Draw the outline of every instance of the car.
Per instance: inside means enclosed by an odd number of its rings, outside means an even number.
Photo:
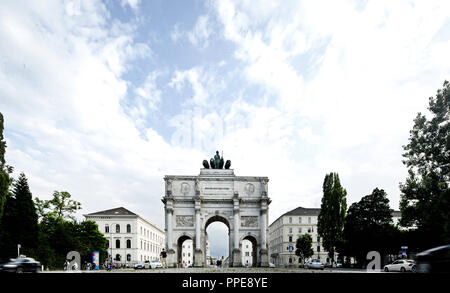
[[[157,260],[154,260],[150,262],[150,268],[152,269],[161,268],[163,267],[161,262]]]
[[[275,264],[269,262],[269,268],[275,268],[276,267]]]
[[[416,272],[416,266],[414,260],[402,259],[401,260],[397,260],[390,264],[384,266],[384,271],[387,272],[395,271],[402,272],[408,272],[406,271]]]
[[[12,259],[7,263],[2,265],[1,264],[0,271],[5,272],[13,272],[20,273],[29,272],[33,272],[37,273],[41,271],[41,263],[30,257],[26,257],[22,258],[18,258]]]
[[[444,245],[427,250],[417,254],[416,257],[417,272],[424,273],[446,272],[450,272],[450,245]]]
[[[305,264],[305,268],[312,269],[319,269],[324,270],[324,265],[321,261],[320,259],[311,259]]]
[[[134,269],[147,269],[151,268],[149,261],[144,261],[146,262],[139,262],[134,265]]]

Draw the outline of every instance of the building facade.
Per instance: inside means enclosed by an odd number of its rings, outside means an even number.
[[[312,238],[312,246],[314,253],[312,258],[318,258],[325,262],[329,261],[327,253],[323,248],[322,244],[322,240],[317,231],[318,216],[321,210],[317,208],[307,208],[299,207],[282,215],[269,226],[269,255],[272,263],[279,267],[290,266],[298,267],[303,262],[295,253],[296,240],[302,235],[306,234],[310,234]],[[293,251],[289,251],[289,246],[293,246]]]
[[[279,267],[291,266],[298,267],[302,261],[295,253],[296,240],[302,235],[306,234],[310,234],[312,238],[312,246],[314,253],[311,258],[318,258],[323,262],[328,264],[332,263],[328,256],[328,252],[322,247],[322,240],[318,233],[317,225],[320,212],[320,208],[307,208],[299,207],[282,215],[269,226],[269,255],[272,263]],[[393,224],[397,225],[401,217],[401,213],[395,210],[392,214]],[[289,251],[289,246],[293,246],[293,251]],[[335,253],[335,258],[338,256]]]
[[[105,237],[108,241],[108,252],[109,260],[116,264],[123,265],[134,265],[134,263],[155,260],[159,260],[160,253],[165,244],[165,235],[164,231],[154,225],[138,215],[122,207],[83,215],[87,220],[91,220],[97,223],[99,230]]]

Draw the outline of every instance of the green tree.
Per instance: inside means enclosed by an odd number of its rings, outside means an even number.
[[[355,257],[359,264],[364,264],[366,260],[366,256],[369,251],[377,251],[384,255],[388,253],[397,253],[400,247],[395,239],[399,232],[392,224],[392,210],[389,205],[389,200],[385,191],[382,189],[375,188],[371,194],[363,197],[359,202],[352,204],[348,210],[344,226],[344,238],[343,255]]]
[[[69,251],[79,251],[82,262],[86,261],[91,262],[93,251],[100,251],[100,261],[104,261],[107,256],[107,251],[108,241],[99,230],[95,222],[89,221],[77,222],[73,216],[74,213],[81,208],[81,203],[71,199],[70,193],[66,192],[60,192],[54,191],[52,200],[45,200],[35,199],[35,204],[40,218],[39,229],[39,247],[38,258],[44,266],[54,269],[62,269],[66,256]]]
[[[414,226],[418,229],[414,238],[419,241],[414,245],[418,250],[450,242],[450,192],[448,183],[450,179],[450,83],[445,81],[442,88],[437,91],[436,97],[430,97],[428,109],[431,114],[428,118],[419,112],[415,118],[413,128],[410,132],[409,143],[404,147],[403,162],[408,169],[409,175],[405,183],[400,184],[401,195],[400,206],[402,217],[400,222],[403,227]]]
[[[51,217],[62,220],[70,220],[75,221],[75,217],[73,215],[77,210],[81,209],[81,203],[71,199],[70,193],[66,191],[58,192],[60,191],[54,191],[52,199],[48,200],[41,200],[38,198],[35,199],[35,204],[37,208],[38,212],[40,218],[47,217]]]
[[[312,238],[310,234],[305,234],[297,238],[296,245],[296,249],[295,254],[301,258],[302,262],[306,259],[312,256],[314,253],[312,246]]]
[[[12,179],[10,175],[13,171],[13,167],[6,165],[5,156],[6,146],[6,142],[3,137],[4,123],[4,119],[2,113],[0,113],[0,226],[2,221],[4,210],[5,205],[7,198],[9,188],[12,182]]]
[[[13,257],[17,255],[17,244],[21,244],[21,254],[24,254],[28,256],[34,256],[37,249],[38,227],[38,221],[36,212],[29,187],[27,179],[24,173],[20,173],[19,177],[13,184],[13,189],[7,199],[5,210],[4,222],[2,226],[2,253],[3,257]]]
[[[323,247],[327,252],[333,263],[334,261],[334,255],[336,248],[340,246],[342,242],[342,235],[347,206],[346,201],[346,190],[341,186],[339,176],[337,173],[330,173],[325,176],[323,187],[323,194],[320,214],[318,217],[318,233],[323,239]]]
[[[100,255],[100,262],[103,262],[107,258],[108,254],[107,250],[108,248],[108,240],[104,236],[99,230],[96,222],[90,221],[83,221],[77,225],[77,232],[76,236],[77,240],[77,250],[80,254],[83,261],[91,261],[93,251],[99,251]]]

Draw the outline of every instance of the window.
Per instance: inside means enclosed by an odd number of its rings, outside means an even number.
[[[127,248],[131,248],[131,241],[129,238],[126,242]]]
[[[110,247],[110,243],[108,239],[107,242],[107,246]]]
[[[320,242],[320,237],[318,236],[317,238],[317,242]]]
[[[289,236],[289,242],[292,242],[292,236]]]
[[[245,252],[245,256],[249,256],[249,252]]]
[[[289,263],[292,263],[292,258],[289,258]]]
[[[292,221],[292,217],[289,217],[289,222],[291,225]]]
[[[288,232],[291,233],[292,233],[292,228],[288,228]]]
[[[120,233],[120,225],[118,224],[116,224],[116,233]]]
[[[121,255],[120,254],[116,254],[116,258],[115,259],[116,261],[120,261],[121,259]]]
[[[118,238],[116,241],[116,248],[120,248],[120,241]]]
[[[302,217],[299,217],[299,224],[303,223],[302,222]]]
[[[105,233],[109,233],[109,227],[107,224],[105,227]]]
[[[298,228],[298,233],[302,233],[302,228],[300,228],[302,227]]]
[[[317,252],[320,252],[320,246],[317,246]]]
[[[127,224],[127,233],[131,233],[131,225],[129,224]]]
[[[131,255],[129,254],[127,254],[127,261],[131,261]]]
[[[308,217],[308,224],[311,224],[311,217]]]

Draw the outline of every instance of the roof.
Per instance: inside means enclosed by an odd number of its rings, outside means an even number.
[[[166,233],[160,228],[145,219],[123,207],[118,207],[120,208],[116,208],[97,212],[91,213],[83,216],[86,216],[84,217],[93,216],[135,216],[144,221],[158,230],[162,233]]]
[[[127,215],[138,216],[138,215],[128,210],[123,207],[118,207],[120,208],[117,208],[101,211],[93,213],[87,214],[87,216],[106,215]]]
[[[286,213],[283,215],[319,215],[320,211],[320,208],[307,208],[299,207]]]
[[[268,226],[270,226],[281,218],[281,217],[289,215],[307,215],[318,216],[320,212],[320,208],[309,208],[297,207],[297,208],[287,212],[279,217]]]

